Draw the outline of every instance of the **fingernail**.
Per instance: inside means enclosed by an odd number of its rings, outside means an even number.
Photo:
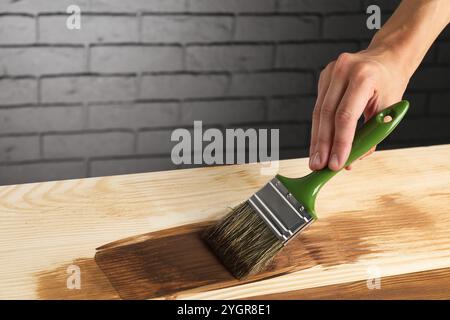
[[[341,167],[339,167],[339,163],[338,158],[336,154],[332,154],[330,160],[329,165],[332,170],[337,170]]]
[[[312,167],[316,168],[320,167],[321,161],[319,152],[316,152],[312,160]]]

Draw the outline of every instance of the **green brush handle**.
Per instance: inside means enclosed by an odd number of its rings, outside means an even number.
[[[404,100],[393,105],[385,109],[369,120],[359,129],[356,131],[350,154],[346,162],[344,167],[349,165],[369,151],[373,147],[380,143],[392,132],[402,119],[406,113],[409,107],[409,102]],[[293,179],[278,175],[277,177],[286,187],[298,201],[302,203],[309,212],[316,218],[314,207],[315,201],[317,194],[323,185],[340,171],[333,171],[327,168],[318,171],[314,171],[305,177]],[[385,116],[389,116],[393,119],[388,122],[384,122]]]

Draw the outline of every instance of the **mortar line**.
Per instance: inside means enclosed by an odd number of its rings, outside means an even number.
[[[274,13],[276,14],[280,13],[281,5],[281,0],[274,0]]]
[[[37,44],[40,40],[40,23],[39,14],[36,14],[35,17],[35,43]]]
[[[134,101],[138,101],[140,99],[142,91],[142,86],[143,76],[142,72],[137,72],[134,77],[135,93]]]
[[[74,158],[57,158],[49,159],[51,158],[33,159],[28,160],[10,161],[0,161],[0,165],[5,166],[10,166],[27,165],[31,164],[54,163],[58,163],[77,162],[81,162],[85,160],[82,158],[72,157]]]
[[[184,100],[180,100],[177,105],[177,114],[176,119],[177,117],[177,123],[180,124],[182,123],[182,121],[184,110],[185,102]]]
[[[42,80],[41,76],[38,76],[36,79],[36,95],[37,105],[40,105],[42,101]]]
[[[137,33],[138,31],[137,39],[139,43],[142,43],[143,41],[143,20],[142,13],[143,12],[139,11],[136,13],[137,25]]]

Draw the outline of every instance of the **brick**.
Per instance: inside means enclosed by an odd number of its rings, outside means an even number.
[[[138,41],[138,27],[137,18],[132,16],[105,16],[83,15],[81,19],[81,30],[71,30],[66,27],[66,16],[43,16],[39,17],[39,41],[42,43],[68,43],[77,44],[96,43],[133,42]]]
[[[171,137],[173,130],[154,130],[150,131],[144,131],[139,133],[138,138],[138,153],[150,155],[151,154],[170,154],[173,147],[177,142],[176,141],[172,142]]]
[[[141,98],[146,99],[155,99],[198,98],[224,96],[227,84],[227,76],[223,75],[202,75],[180,74],[178,75],[149,75],[143,77],[140,92]]]
[[[317,17],[304,17],[282,16],[274,16],[270,17],[262,16],[238,16],[236,23],[236,32],[235,39],[239,41],[279,41],[312,39],[319,36],[319,21]]]
[[[361,14],[351,14],[349,15],[341,15],[329,16],[325,17],[323,30],[325,38],[334,39],[347,39],[351,40],[358,39],[371,39],[377,30],[369,30],[366,25],[366,21],[369,15]],[[382,24],[385,20],[382,16]]]
[[[202,140],[200,145],[194,145],[194,134],[193,123],[189,124],[191,125],[183,126],[178,128],[174,128],[173,132],[174,131],[180,129],[187,130],[189,133],[191,137],[192,157],[193,155],[193,151],[196,150],[202,150],[211,142]],[[218,125],[213,125],[202,123],[202,128],[203,134],[206,130],[211,129],[218,129],[225,137],[225,132],[223,128],[222,124]],[[178,141],[173,141],[175,142],[170,142],[170,149],[178,143]],[[184,167],[185,164],[181,162],[180,167]],[[192,158],[192,162],[194,161]]]
[[[271,46],[262,46],[238,45],[234,46],[222,45],[216,46],[193,46],[187,48],[187,70],[204,71],[242,71],[260,69],[269,69],[272,65],[272,54],[273,50]]]
[[[309,144],[310,138],[309,140],[310,129],[309,125],[305,124],[283,124],[279,126],[280,132],[280,148],[293,147],[300,148],[305,147]],[[271,128],[276,127],[275,125]]]
[[[29,103],[35,103],[37,100],[37,81],[34,79],[27,79],[23,78],[19,79],[4,78],[0,78],[0,105],[24,104]]]
[[[37,75],[76,72],[81,72],[85,70],[84,49],[71,47],[70,48],[54,47],[6,47],[0,49],[0,75]]]
[[[20,161],[36,159],[39,158],[39,136],[17,136],[15,137],[4,137],[0,138],[0,162]]]
[[[109,128],[144,128],[170,126],[176,125],[178,122],[178,113],[179,107],[177,103],[137,103],[139,104],[127,105],[104,105],[92,106],[90,107],[89,126],[94,129]]]
[[[297,98],[290,98],[272,99],[269,103],[268,119],[271,121],[311,121],[312,112],[315,104],[315,97],[301,97]]]
[[[436,66],[437,67],[420,67],[415,73],[411,79],[409,85],[409,89],[424,89],[428,90],[439,89],[450,89],[450,67]]]
[[[227,12],[240,13],[247,12],[251,13],[258,12],[271,12],[275,11],[275,0],[229,0],[225,1],[221,0],[189,0],[189,12]]]
[[[135,96],[135,77],[111,76],[73,76],[71,77],[57,77],[43,78],[41,84],[41,96],[43,102],[69,102],[98,101],[126,101],[133,100]]]
[[[84,133],[76,134],[54,135],[46,135],[43,139],[43,143],[44,157],[49,158],[88,157],[122,155],[133,153],[134,138],[133,134],[128,132],[107,132],[105,133]]]
[[[170,157],[156,157],[154,158],[138,158],[120,159],[116,159],[96,160],[91,162],[91,176],[104,176],[122,174],[127,174],[144,172],[159,171],[164,170],[175,169],[176,167],[171,160]]]
[[[444,39],[449,40],[450,38],[450,26],[447,25],[444,29],[439,36],[439,39]]]
[[[83,128],[84,124],[84,116],[83,107],[79,106],[66,106],[62,107],[56,106],[54,107],[32,107],[8,108],[0,109],[0,133],[14,133],[37,132],[50,131],[73,130],[79,130]]]
[[[129,0],[125,1],[121,0],[91,0],[90,11],[107,12],[175,12],[184,12],[186,8],[186,0]]]
[[[246,74],[237,74],[233,75],[230,91],[230,95],[235,96],[256,96],[287,95],[309,93],[312,91],[312,87],[313,79],[311,74],[305,73],[283,72],[274,72],[270,73]]]
[[[23,44],[34,43],[36,38],[35,22],[34,18],[30,17],[22,16],[16,16],[10,15],[8,16],[0,16],[0,44]]]
[[[86,170],[85,163],[81,161],[71,161],[67,162],[48,162],[32,163],[13,165],[6,165],[0,166],[0,180],[2,185],[25,183],[48,181],[67,179],[80,178],[84,177]]]
[[[312,13],[318,13],[341,12],[351,12],[360,11],[361,7],[360,0],[335,0],[331,1],[327,0],[280,0],[279,5],[279,12],[289,12]]]
[[[212,42],[227,41],[231,40],[232,18],[225,16],[173,16],[168,15],[164,16],[143,16],[143,29],[142,33],[143,41],[150,42],[164,43],[171,42],[183,43],[192,42]]]
[[[227,100],[225,101],[203,101],[187,102],[183,103],[182,112],[182,124],[193,125],[194,120],[200,120],[205,124],[218,124],[241,123],[264,121],[265,107],[263,101],[253,100]]]
[[[436,42],[434,42],[430,48],[429,48],[424,57],[422,61],[422,64],[427,63],[432,63],[437,60],[438,48],[437,48],[438,46]]]
[[[270,130],[275,129],[279,129],[279,148],[287,148],[294,147],[301,148],[306,146],[309,142],[309,125],[305,124],[288,124],[284,123],[270,122],[272,123],[263,124],[254,128],[257,129],[268,129]]]
[[[292,148],[282,148],[280,151],[280,156],[279,154],[280,160],[291,159],[301,158],[308,157],[309,155],[309,149],[307,148],[303,148],[296,147]]]
[[[430,113],[433,115],[450,115],[450,92],[444,92],[440,93],[434,93],[431,95],[430,106]]]
[[[134,72],[157,71],[175,71],[182,70],[183,66],[183,53],[181,47],[175,46],[162,46],[158,47],[154,46],[96,46],[91,49],[91,70],[95,72]]]
[[[87,9],[88,4],[89,0],[28,0],[22,0],[18,1],[10,0],[0,0],[0,12],[13,12],[28,13],[33,14],[45,12],[66,12],[68,6],[73,5],[78,5],[82,10]]]
[[[307,44],[291,44],[279,45],[277,49],[277,54],[276,63],[277,67],[286,68],[321,68],[325,66],[330,62],[336,59],[341,52],[353,52],[358,51],[359,47],[356,43],[309,43]]]
[[[439,46],[438,53],[438,62],[450,63],[450,42],[442,42],[437,46]]]
[[[381,8],[381,12],[392,12],[397,8],[401,1],[402,0],[364,0],[363,5],[364,11],[370,5],[377,5]]]
[[[441,140],[450,138],[450,131],[447,126],[445,121],[441,118],[437,117],[432,117],[428,118],[405,118],[399,125],[397,129],[392,132],[389,138],[389,142],[410,141],[428,141],[434,139],[436,142]]]
[[[411,115],[424,115],[426,111],[427,105],[427,94],[423,93],[411,93],[407,91],[402,98],[410,102],[410,107],[408,113]]]
[[[404,148],[417,146],[422,145],[424,145],[423,141],[422,143],[415,141],[398,141],[396,142],[390,141],[391,136],[388,136],[382,143],[378,145],[376,151],[378,151],[394,149]]]

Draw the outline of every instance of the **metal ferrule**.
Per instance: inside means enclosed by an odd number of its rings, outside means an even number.
[[[280,241],[285,245],[290,240],[299,232],[303,230],[315,220],[284,186],[277,178],[273,178],[270,182],[252,196],[248,201],[253,208],[262,218]]]

